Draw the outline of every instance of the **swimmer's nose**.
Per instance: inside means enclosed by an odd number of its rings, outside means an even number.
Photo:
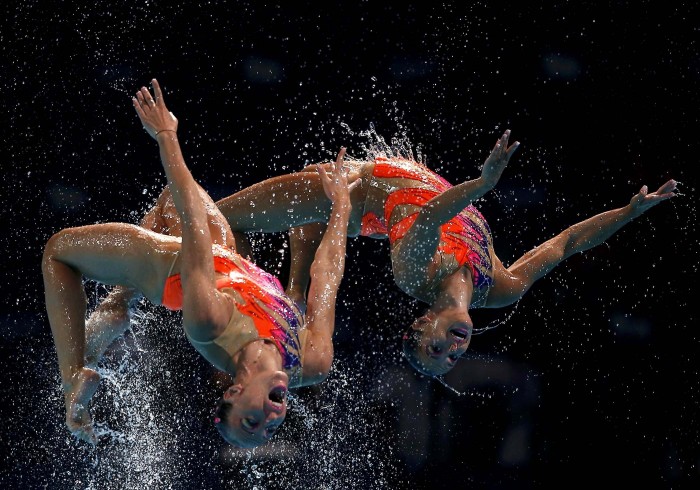
[[[448,350],[449,352],[453,352],[457,350],[458,348],[458,344],[456,343],[452,343],[449,348]]]
[[[267,426],[270,423],[277,421],[280,419],[284,419],[286,415],[278,413],[271,412],[269,413],[268,413],[265,419],[265,424],[263,425]]]

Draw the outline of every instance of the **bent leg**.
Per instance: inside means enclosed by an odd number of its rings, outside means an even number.
[[[85,319],[87,300],[82,281],[84,277],[108,284],[128,284],[143,291],[148,297],[157,299],[162,290],[167,261],[179,244],[162,244],[161,236],[144,230],[134,225],[120,224],[104,224],[67,229],[57,233],[47,242],[42,261],[42,270],[45,292],[46,307],[56,349],[66,404],[67,424],[70,430],[82,439],[95,442],[86,407],[99,382],[99,375],[85,366]]]
[[[141,226],[156,232],[168,235],[182,237],[182,226],[181,219],[177,212],[169,187],[166,187],[159,197],[154,207],[146,214],[141,222]],[[209,230],[211,235],[212,243],[232,249],[236,246],[228,221],[205,190],[197,184],[200,196],[206,208]]]
[[[112,343],[129,329],[131,317],[131,305],[142,296],[136,289],[117,285],[108,294],[100,303],[90,315],[85,326],[85,337],[86,341],[85,354],[85,365],[94,368]],[[160,234],[179,236],[180,225],[177,213],[171,213],[167,206],[168,201],[173,202],[167,186],[161,193],[156,202],[142,218],[140,224],[143,228]]]
[[[85,364],[94,369],[104,354],[113,342],[127,331],[131,322],[132,311],[134,304],[141,296],[136,289],[119,286],[115,286],[90,315],[85,326]]]
[[[142,296],[136,289],[116,285],[90,315],[86,323],[86,350],[85,354],[86,366],[95,367],[112,342],[126,332],[130,325],[131,313],[134,302]],[[181,221],[176,209],[169,187],[166,186],[151,209],[145,214],[140,223],[142,228],[164,235],[181,236],[182,232]],[[210,231],[213,243],[235,250],[244,257],[248,256],[252,257],[252,252],[246,237],[241,233],[232,233],[226,220],[204,189],[199,186],[200,194],[207,210]]]

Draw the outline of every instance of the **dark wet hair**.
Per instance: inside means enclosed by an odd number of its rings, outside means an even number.
[[[217,400],[213,416],[214,424],[217,431],[226,442],[236,447],[243,447],[230,433],[228,430],[228,419],[233,407],[233,403],[225,399],[223,395]]]
[[[410,325],[408,329],[404,334],[402,338],[402,348],[404,356],[412,367],[422,374],[431,377],[434,375],[430,372],[429,372],[419,358],[417,353],[420,347],[420,343],[423,332],[416,330],[415,331]]]

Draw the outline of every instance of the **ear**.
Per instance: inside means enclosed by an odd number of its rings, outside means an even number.
[[[224,400],[229,401],[237,394],[242,392],[244,387],[240,384],[235,384],[230,386],[225,390],[225,391],[223,395]]]
[[[422,331],[425,327],[427,325],[431,323],[432,319],[425,315],[415,319],[410,328],[415,331]]]

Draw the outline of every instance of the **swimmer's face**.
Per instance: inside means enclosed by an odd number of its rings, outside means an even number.
[[[225,438],[233,445],[244,448],[253,448],[267,443],[278,430],[286,417],[287,403],[288,378],[285,372],[278,371],[271,373],[263,373],[250,379],[245,385],[235,384],[228,388],[224,394],[224,399],[233,405],[226,418],[219,423],[225,424]]]
[[[404,345],[412,365],[422,373],[431,376],[440,376],[451,370],[468,348],[471,338],[473,326],[468,314],[432,314],[418,318],[412,325],[407,335],[404,339]]]

